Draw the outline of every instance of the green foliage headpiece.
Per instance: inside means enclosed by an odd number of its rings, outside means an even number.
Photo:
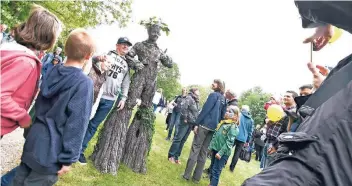
[[[150,20],[143,20],[139,22],[141,23],[138,23],[148,29],[149,28],[153,26],[157,26],[160,27],[161,30],[166,33],[167,37],[169,35],[170,31],[170,29],[169,29],[167,24],[163,22],[162,21],[160,18],[152,17],[150,18],[148,19]]]

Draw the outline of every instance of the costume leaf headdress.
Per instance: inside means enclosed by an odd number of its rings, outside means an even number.
[[[159,26],[161,30],[165,32],[167,36],[169,35],[170,31],[170,29],[169,29],[167,24],[163,22],[160,18],[155,17],[151,17],[151,18],[148,19],[150,20],[144,20],[140,21],[140,23],[139,24],[147,28],[147,29],[153,25],[155,25]]]

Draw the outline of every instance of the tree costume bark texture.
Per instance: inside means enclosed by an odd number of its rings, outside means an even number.
[[[158,65],[160,62],[165,66],[172,69],[172,59],[159,49],[156,42],[160,33],[160,27],[153,25],[148,30],[149,39],[140,43],[136,43],[129,53],[130,57],[138,56],[138,60],[142,62],[144,66],[143,70],[138,71],[134,74],[131,89],[130,87],[131,96],[128,102],[128,105],[136,102],[136,98],[141,97],[141,104],[128,130],[122,161],[125,164],[135,172],[142,173],[146,173],[146,163],[147,155],[150,149],[154,132],[154,126],[155,116],[152,109],[152,102],[156,89],[156,84],[158,69]]]
[[[151,109],[152,105],[152,100],[154,96],[156,88],[156,81],[158,70],[158,66],[159,62],[172,69],[172,62],[171,58],[161,51],[155,43],[159,35],[153,35],[154,39],[151,39],[151,32],[160,32],[160,27],[152,25],[152,29],[148,29],[149,39],[135,44],[126,57],[128,63],[131,68],[137,69],[132,77],[127,100],[125,106],[121,111],[117,111],[117,107],[114,107],[107,119],[99,136],[98,141],[91,158],[95,167],[102,173],[110,173],[116,176],[121,160],[129,167],[136,172],[146,173],[146,157],[149,150],[154,129],[154,125],[155,115]],[[127,129],[132,113],[133,109],[136,105],[138,97],[141,99],[141,104],[128,131]],[[142,64],[143,69],[136,67]],[[138,55],[138,60],[133,58]],[[126,141],[126,131],[128,136]]]

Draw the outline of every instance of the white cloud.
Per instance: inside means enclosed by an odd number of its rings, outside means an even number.
[[[157,44],[163,49],[168,48],[168,52],[179,65],[182,76],[181,83],[185,84],[210,84],[214,78],[222,78],[228,87],[239,93],[258,84],[268,92],[280,93],[288,89],[297,90],[301,84],[311,83],[311,76],[305,65],[310,59],[309,45],[302,44],[302,40],[313,31],[301,29],[301,22],[297,9],[292,1],[273,0],[269,1],[242,1],[220,0],[216,1],[194,0],[135,0],[133,4],[132,22],[127,28],[121,29],[115,24],[110,26],[102,25],[90,31],[97,40],[99,52],[105,52],[113,48],[119,36],[128,36],[132,42],[144,41],[147,37],[146,30],[141,26],[137,24],[140,20],[155,16],[161,17],[169,26],[171,30],[170,36],[163,35]],[[314,53],[312,60],[319,64],[327,64],[332,66],[351,52],[352,44],[352,36],[345,32],[338,41],[328,46],[318,53]]]

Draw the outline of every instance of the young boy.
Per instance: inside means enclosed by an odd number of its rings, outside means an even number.
[[[239,108],[235,106],[228,106],[225,116],[225,120],[222,120],[218,125],[216,131],[213,136],[212,140],[208,149],[211,150],[212,154],[210,169],[210,186],[217,186],[219,181],[220,175],[223,168],[228,159],[231,154],[231,150],[234,142],[239,132],[238,126],[237,126],[239,115]]]
[[[78,160],[81,146],[91,111],[93,98],[93,83],[91,79],[82,72],[82,68],[91,57],[95,50],[95,44],[91,36],[83,29],[76,29],[70,33],[65,46],[65,52],[68,57],[67,62],[63,65],[57,65],[45,76],[35,105],[36,117],[27,136],[24,147],[20,166],[18,167],[16,175],[12,183],[13,186],[32,185],[54,185],[57,181],[59,176],[69,171],[71,164]]]

